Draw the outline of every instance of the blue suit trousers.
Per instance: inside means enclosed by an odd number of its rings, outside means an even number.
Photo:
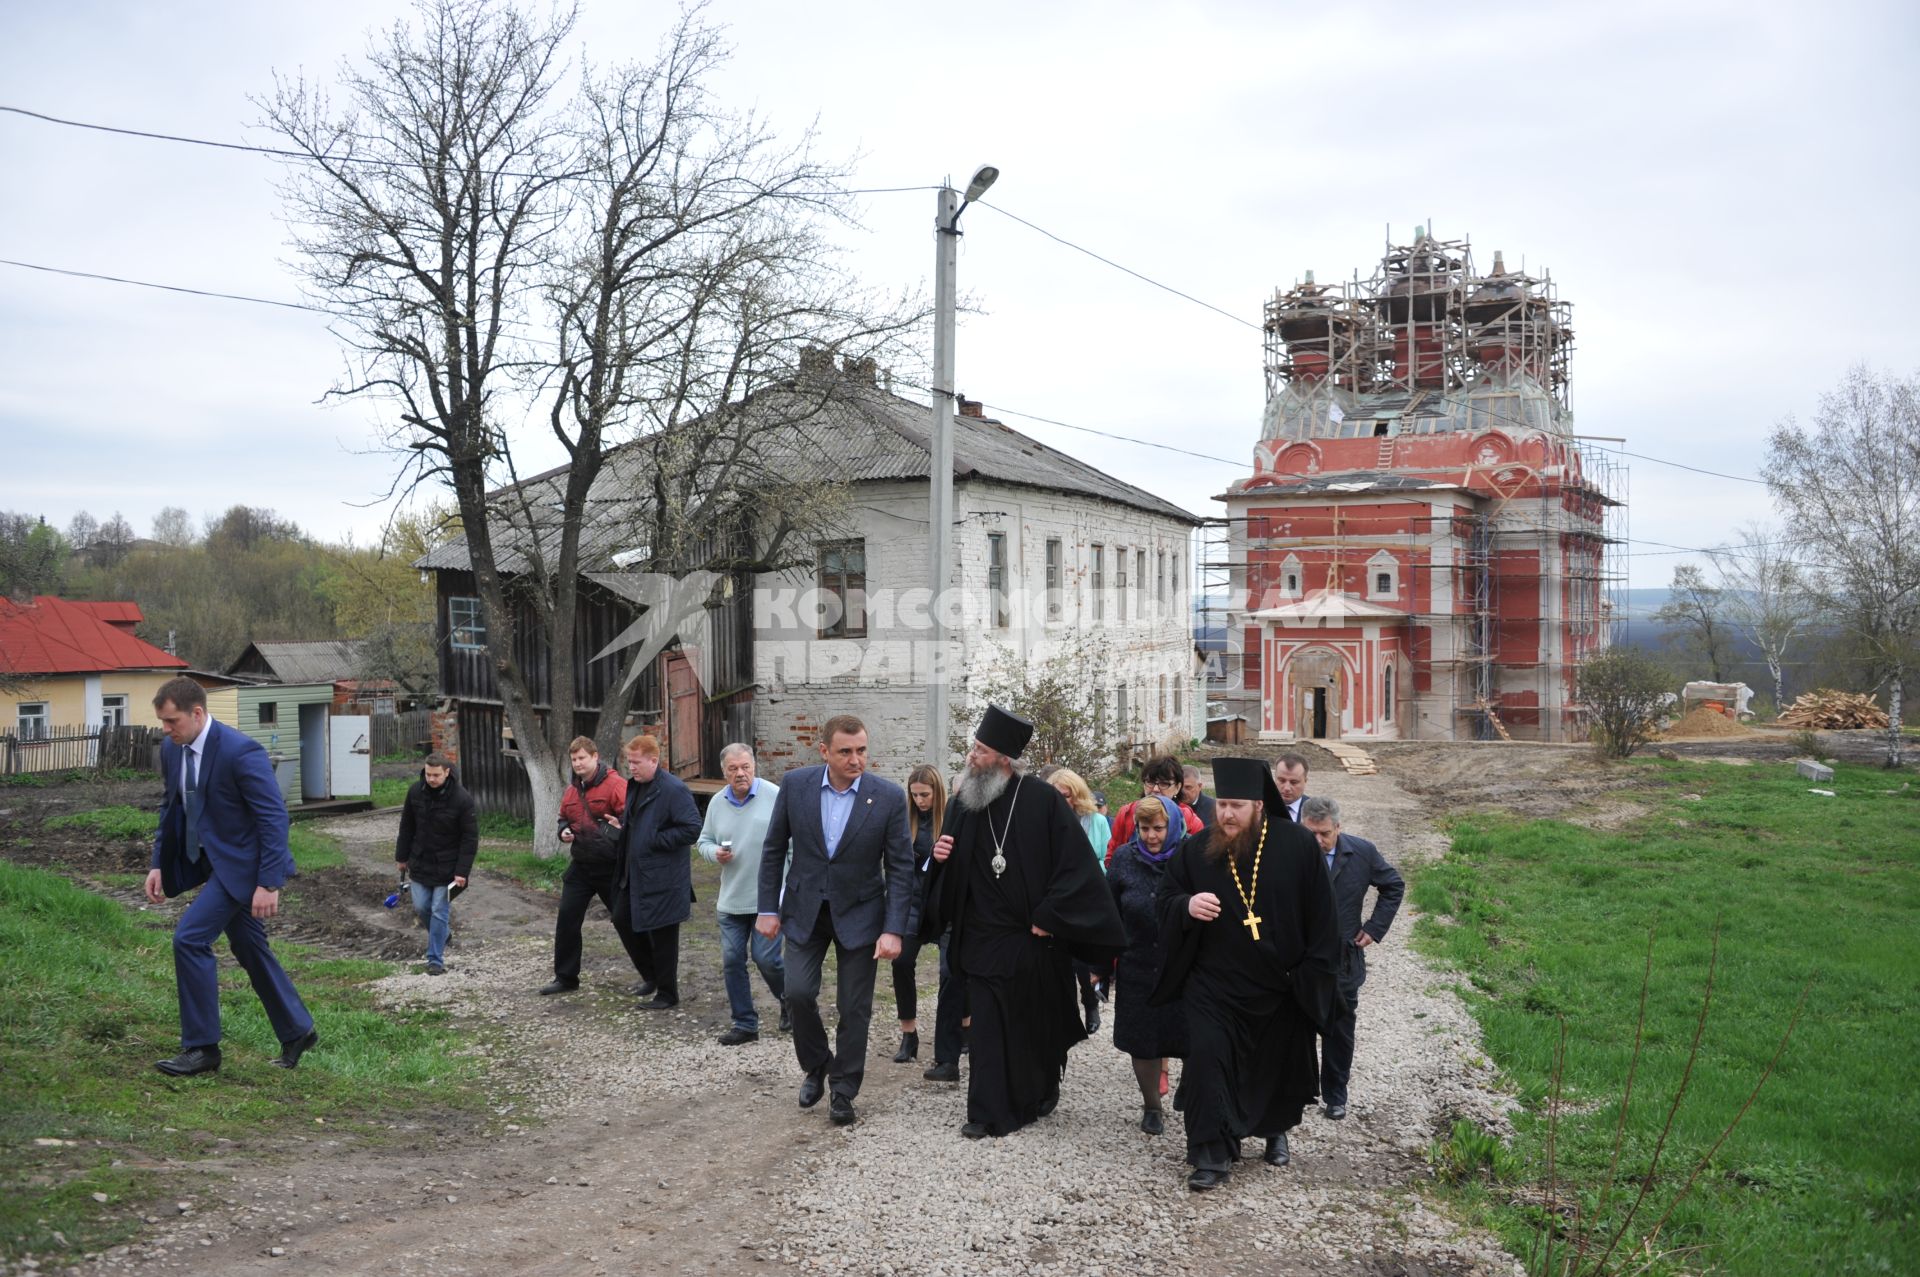
[[[209,878],[182,914],[175,929],[173,942],[183,1047],[217,1046],[222,1039],[217,968],[211,945],[222,932],[226,933],[235,959],[246,972],[278,1038],[283,1044],[304,1037],[313,1027],[313,1020],[269,946],[263,924],[251,914],[251,899],[238,900],[225,889],[217,875]]]

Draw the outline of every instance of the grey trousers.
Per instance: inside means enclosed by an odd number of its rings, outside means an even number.
[[[858,1094],[863,1080],[877,968],[871,943],[848,948],[835,938],[829,907],[823,903],[807,944],[786,937],[784,952],[786,981],[785,990],[798,1062],[805,1073],[826,1072],[831,1093],[851,1099]],[[834,1044],[831,1053],[819,1003],[823,964],[829,945],[835,949],[837,969],[836,1007],[838,1020]]]

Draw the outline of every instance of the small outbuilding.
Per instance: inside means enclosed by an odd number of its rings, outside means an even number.
[[[370,720],[367,716],[333,715],[334,687],[332,682],[237,685],[207,691],[210,714],[261,743],[268,752],[288,805],[370,795]]]

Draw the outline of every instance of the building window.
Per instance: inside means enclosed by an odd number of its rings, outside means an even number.
[[[1127,566],[1127,554],[1124,547],[1115,547],[1114,553],[1116,586],[1116,621],[1125,622],[1127,618],[1127,589],[1128,585]]]
[[[1131,733],[1129,715],[1129,697],[1128,688],[1123,685],[1116,690],[1116,732],[1123,744],[1131,743]]]
[[[125,728],[128,724],[129,698],[127,694],[110,694],[102,696],[101,725],[107,728]]]
[[[1006,537],[1005,533],[988,533],[988,584],[992,623],[993,628],[1003,629],[1009,626]]]
[[[1287,597],[1296,599],[1302,597],[1303,568],[1297,556],[1289,554],[1281,565],[1283,588],[1282,592]]]
[[[864,539],[822,543],[818,548],[818,587],[821,595],[819,638],[866,637],[865,598],[866,593]]]
[[[1060,620],[1062,614],[1061,593],[1062,559],[1063,549],[1061,540],[1056,538],[1045,541],[1045,566],[1047,599],[1046,604],[1048,620]]]
[[[1093,543],[1090,548],[1091,553],[1092,599],[1092,619],[1097,622],[1104,619],[1105,565],[1105,546],[1101,543]]]
[[[1167,601],[1167,553],[1163,550],[1157,553],[1156,582],[1156,601],[1164,607]]]
[[[1141,596],[1140,603],[1135,612],[1136,618],[1144,618],[1147,612],[1145,595],[1147,583],[1146,579],[1147,553],[1146,549],[1137,549],[1135,560],[1135,582]]]
[[[448,604],[450,645],[454,650],[484,650],[486,645],[486,627],[480,599],[473,597],[449,597]]]
[[[49,705],[45,702],[24,703],[17,704],[17,736],[23,740],[36,740],[46,738],[49,734]]]
[[[1094,739],[1096,744],[1104,744],[1107,739],[1107,694],[1104,686],[1095,686],[1092,706]]]
[[[1397,597],[1398,562],[1389,554],[1382,550],[1368,561],[1368,579],[1371,585],[1370,598],[1381,599]]]
[[[1158,691],[1158,716],[1161,722],[1165,723],[1168,719],[1168,680],[1166,675],[1162,674],[1159,678]]]
[[[1173,686],[1173,712],[1176,719],[1180,718],[1183,712],[1182,707],[1182,685],[1180,679],[1175,679]]]
[[[257,706],[258,723],[264,726],[277,725],[277,702],[260,702]]]
[[[1390,662],[1383,670],[1383,720],[1389,723],[1393,721],[1394,701],[1394,667]]]

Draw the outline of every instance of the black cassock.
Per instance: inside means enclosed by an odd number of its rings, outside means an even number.
[[[1330,883],[1314,838],[1280,811],[1269,812],[1257,883],[1248,884],[1250,864],[1240,866],[1240,881],[1253,891],[1259,938],[1244,924],[1248,913],[1226,862],[1208,863],[1203,835],[1184,841],[1168,864],[1159,893],[1162,957],[1154,1002],[1184,1001],[1190,1039],[1181,1081],[1189,1163],[1204,1169],[1229,1170],[1244,1136],[1273,1136],[1293,1128],[1317,1095],[1316,1026],[1324,1022],[1339,996],[1336,974],[1338,948]],[[1210,891],[1221,900],[1221,915],[1209,922],[1197,921],[1187,912],[1191,896]]]
[[[949,963],[967,983],[970,1015],[968,1117],[999,1136],[1032,1122],[1056,1101],[1069,1049],[1085,1038],[1071,966],[1073,959],[1105,965],[1124,947],[1125,935],[1097,860],[1072,810],[1052,786],[1029,776],[1014,783],[982,813],[950,804],[944,827],[956,840],[949,861],[932,867],[920,934],[930,938],[953,926]],[[994,876],[995,834],[1004,839],[1005,873]],[[1032,935],[1034,925],[1051,934],[1045,938]]]

